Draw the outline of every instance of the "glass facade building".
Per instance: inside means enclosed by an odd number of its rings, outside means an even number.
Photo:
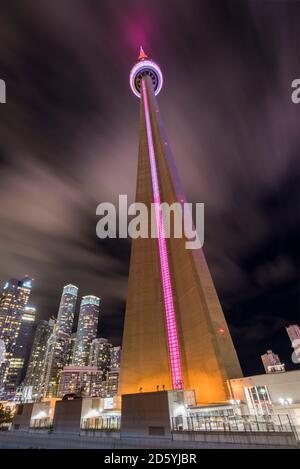
[[[96,338],[99,316],[100,298],[90,295],[82,298],[79,315],[78,325],[74,353],[73,364],[77,366],[87,366],[89,362],[90,349],[92,341]]]
[[[91,344],[89,360],[89,366],[95,366],[103,372],[103,376],[105,379],[108,371],[109,371],[111,364],[111,355],[113,346],[107,339],[103,338],[96,338]]]
[[[0,396],[4,399],[12,399],[14,396],[24,362],[24,355],[26,338],[30,329],[32,321],[27,320],[31,315],[26,313],[25,308],[28,302],[32,286],[32,280],[26,276],[23,280],[11,279],[5,284],[0,301],[0,338],[5,345],[4,361],[0,366]],[[30,324],[30,327],[26,327]]]
[[[78,287],[70,284],[64,287],[60,303],[57,319],[57,326],[58,330],[62,332],[67,334],[71,334],[73,325],[76,304],[78,292]]]
[[[31,397],[33,399],[39,398],[42,394],[42,373],[43,373],[47,344],[53,330],[55,324],[55,320],[51,319],[48,321],[40,321],[37,326],[35,334],[31,352],[28,366],[24,383],[24,386],[26,391],[26,395]]]

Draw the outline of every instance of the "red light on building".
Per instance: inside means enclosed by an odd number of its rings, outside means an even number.
[[[219,328],[218,331],[221,335],[224,335],[225,331],[223,328]]]

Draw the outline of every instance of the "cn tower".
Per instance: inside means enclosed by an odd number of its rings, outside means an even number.
[[[156,97],[163,87],[163,75],[159,66],[145,54],[141,47],[137,63],[133,67],[130,74],[130,86],[135,96],[140,99],[140,116],[139,149],[136,192],[136,202],[144,202],[150,211],[151,202],[155,204],[155,220],[158,238],[138,238],[132,240],[127,303],[126,308],[121,362],[120,395],[154,391],[159,387],[166,390],[195,390],[197,404],[224,402],[229,400],[228,379],[242,376],[238,359],[222,309],[202,249],[192,250],[186,249],[186,238],[165,237],[163,219],[160,204],[166,202],[170,205],[176,202],[182,203],[186,200],[180,184],[170,147],[163,126]]]

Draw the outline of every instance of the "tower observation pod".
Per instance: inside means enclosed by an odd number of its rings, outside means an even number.
[[[156,63],[149,59],[141,46],[138,61],[134,66],[131,71],[130,76],[130,85],[133,92],[137,97],[141,97],[141,90],[143,78],[149,76],[155,95],[158,95],[161,90],[163,83],[163,76],[160,67]]]
[[[186,238],[165,237],[161,203],[171,204],[186,200],[180,184],[170,148],[163,126],[156,98],[162,88],[163,76],[160,67],[146,55],[141,47],[137,63],[132,67],[129,80],[132,91],[140,100],[139,154],[136,193],[136,202],[143,202],[151,214],[151,203],[155,208],[155,226],[157,238],[137,238],[132,241],[128,288],[121,359],[120,394],[132,394],[140,392],[152,392],[158,389],[171,390],[194,390],[197,403],[201,404],[226,402],[229,398],[227,379],[243,376],[230,334],[202,249],[186,249]],[[149,214],[149,226],[152,221]]]

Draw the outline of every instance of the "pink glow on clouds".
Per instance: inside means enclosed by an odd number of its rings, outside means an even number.
[[[135,51],[138,56],[139,47],[142,45],[146,53],[151,49],[150,44],[154,45],[153,44],[154,40],[156,40],[158,32],[156,23],[152,19],[151,15],[143,9],[144,10],[136,11],[136,10],[130,15],[122,17],[123,37],[129,48]]]
[[[164,301],[168,340],[169,354],[171,369],[173,389],[183,389],[183,380],[180,357],[180,353],[173,299],[172,288],[169,267],[167,249],[164,231],[163,219],[160,204],[160,195],[155,154],[149,112],[148,99],[146,89],[145,80],[143,79],[142,84],[142,88],[147,134],[153,193],[153,197],[155,205],[156,224],[158,235],[158,242],[160,262]]]
[[[137,24],[131,23],[126,29],[126,37],[130,45],[131,46],[137,49],[139,45],[143,45],[144,47],[146,40],[146,35],[144,30],[142,30],[141,26]]]

